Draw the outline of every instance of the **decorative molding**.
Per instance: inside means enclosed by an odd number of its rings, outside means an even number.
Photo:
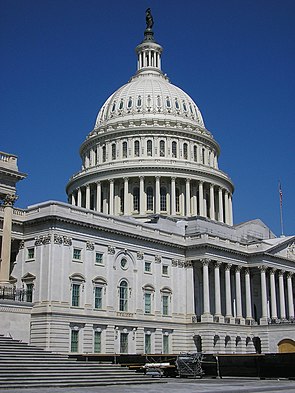
[[[137,251],[137,259],[139,260],[143,260],[144,258],[144,253],[140,251]]]
[[[64,244],[66,246],[71,246],[72,244],[72,239],[69,237],[61,235],[55,234],[54,235],[53,240],[54,244],[58,244],[60,245]]]
[[[287,258],[291,259],[295,259],[295,242],[294,242],[288,246],[287,249]]]
[[[7,207],[13,207],[14,204],[18,198],[18,196],[13,194],[7,194],[3,199],[2,205],[4,208]]]
[[[155,255],[155,262],[157,263],[161,263],[162,257],[159,255]]]
[[[51,234],[47,234],[49,235],[41,235],[35,238],[35,246],[37,246],[46,245],[51,243]]]
[[[172,260],[172,267],[176,267],[185,268],[192,267],[192,261],[187,261],[175,258],[173,259]]]
[[[108,249],[108,254],[113,255],[115,254],[115,247],[114,246],[110,246],[109,244]]]
[[[86,244],[86,250],[93,251],[94,249],[94,243],[89,241],[87,241]]]

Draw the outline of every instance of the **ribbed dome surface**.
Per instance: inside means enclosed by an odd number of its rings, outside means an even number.
[[[95,126],[96,128],[109,122],[118,120],[126,116],[126,120],[134,120],[151,117],[163,120],[183,121],[185,119],[191,123],[199,126],[204,127],[202,116],[197,106],[189,95],[179,88],[169,82],[168,78],[164,76],[161,72],[151,70],[136,74],[131,80],[116,91],[110,96],[102,107],[98,114]]]

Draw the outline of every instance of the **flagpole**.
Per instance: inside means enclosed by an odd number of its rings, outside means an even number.
[[[281,232],[281,236],[284,236],[283,223],[283,198],[282,198],[283,196],[281,184],[281,182],[279,182],[279,190],[280,206],[280,218]]]

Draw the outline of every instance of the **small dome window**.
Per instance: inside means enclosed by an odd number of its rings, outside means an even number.
[[[184,101],[183,102],[183,109],[186,113],[187,111],[187,107]]]
[[[157,106],[160,107],[161,107],[161,99],[159,95],[157,97]]]
[[[189,103],[189,105],[190,111],[193,116],[193,113],[194,115],[193,110],[191,103]]]
[[[149,94],[147,97],[147,106],[149,110],[151,107],[151,97]]]
[[[116,101],[113,102],[115,103],[113,103],[111,112],[114,112],[115,110],[116,105]]]
[[[175,106],[178,111],[179,109],[179,105],[177,97],[175,100]]]
[[[171,102],[169,97],[167,95],[166,99],[166,102],[167,108],[171,108]]]
[[[119,109],[122,110],[123,108],[123,100],[122,98],[119,105]]]
[[[133,100],[132,102],[132,97],[129,97],[127,108],[128,107],[129,110],[132,106]]]
[[[138,96],[137,102],[137,106],[140,107],[142,106],[142,101],[141,96]]]

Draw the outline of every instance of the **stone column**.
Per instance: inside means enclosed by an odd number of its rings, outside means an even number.
[[[208,259],[204,259],[202,260],[201,260],[203,267],[203,309],[202,322],[212,320],[212,317],[210,313],[210,303],[209,282],[209,264],[210,260]]]
[[[111,179],[109,181],[109,214],[112,215],[114,214],[114,181],[115,180]]]
[[[144,215],[145,213],[145,209],[144,186],[144,176],[140,176],[140,197],[139,195],[140,201],[140,215]]]
[[[17,200],[17,196],[12,194],[7,194],[4,199],[2,205],[4,209],[3,229],[2,242],[1,256],[0,273],[0,285],[4,286],[9,285],[10,269],[11,245],[12,218],[13,210],[13,206],[16,200]]]
[[[232,265],[230,264],[226,264],[225,267],[225,283],[226,301],[226,317],[228,318],[232,318],[232,308],[231,289],[231,285],[230,270]]]
[[[229,208],[229,224],[232,225],[233,225],[233,216],[232,201],[232,196],[233,195],[229,194],[229,200],[228,198]]]
[[[246,301],[246,319],[251,320],[253,319],[252,314],[252,309],[251,290],[251,283],[250,274],[250,270],[251,269],[247,268],[245,270],[245,283]]]
[[[158,214],[160,213],[160,177],[158,176],[156,176],[155,191],[155,213]]]
[[[171,215],[174,216],[176,215],[176,192],[175,181],[175,177],[172,177],[171,180]]]
[[[89,209],[90,209],[90,184],[87,184],[86,187],[86,208]]]
[[[225,218],[224,222],[227,224],[229,224],[229,206],[228,197],[228,193],[226,190],[224,195],[225,199]]]
[[[242,313],[242,305],[241,286],[241,278],[240,276],[241,266],[236,266],[235,272],[236,296],[236,312],[237,318],[241,319],[243,318]]]
[[[129,213],[129,180],[128,178],[124,178],[124,215],[128,215]]]
[[[211,220],[215,220],[215,209],[214,192],[214,185],[212,184],[210,184],[210,218]]]
[[[82,201],[82,191],[80,187],[78,189],[78,194],[77,198],[78,202],[78,207],[81,207]]]
[[[197,216],[197,192],[195,184],[193,187],[193,194],[192,201],[193,209],[192,214],[193,216]]]
[[[273,319],[277,319],[278,315],[277,314],[277,309],[276,294],[275,275],[276,269],[271,269],[270,272],[270,281],[271,299],[271,318]]]
[[[101,183],[99,180],[96,184],[96,208],[97,212],[101,212]]]
[[[262,309],[261,322],[265,324],[266,323],[267,323],[268,316],[267,309],[267,297],[266,278],[266,272],[267,268],[265,266],[261,266],[259,267],[261,274],[261,297]]]
[[[289,319],[294,319],[294,305],[293,292],[292,281],[292,277],[293,273],[289,273],[291,272],[287,273],[287,281],[288,299],[288,305]]]
[[[220,187],[218,191],[218,201],[219,199],[218,208],[218,221],[220,222],[224,222],[223,204],[223,201],[222,188]]]
[[[199,181],[199,212],[200,216],[205,216],[204,211],[204,200],[203,185],[203,181]]]
[[[75,206],[76,202],[75,204],[75,200],[74,191],[71,195],[71,205]]]
[[[220,268],[221,264],[220,262],[216,262],[214,266],[214,270],[215,286],[215,316],[221,317],[221,297],[220,278]]]
[[[282,319],[286,319],[286,314],[285,301],[284,284],[284,271],[280,271],[279,274],[279,286],[280,304],[280,318]]]
[[[190,179],[187,178],[186,181],[186,215],[187,217],[191,216],[190,201]]]

